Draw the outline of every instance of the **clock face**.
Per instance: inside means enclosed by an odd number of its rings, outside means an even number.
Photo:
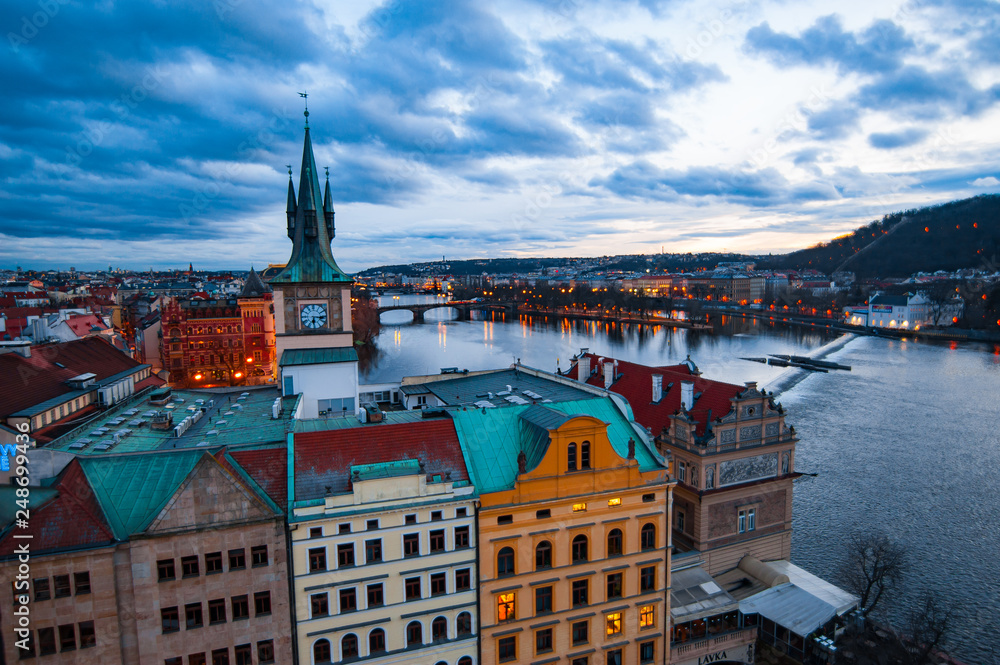
[[[300,320],[303,326],[307,328],[314,329],[325,327],[327,323],[327,313],[325,305],[317,304],[310,304],[302,307],[300,314]]]

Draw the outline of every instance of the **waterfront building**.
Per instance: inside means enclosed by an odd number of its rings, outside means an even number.
[[[330,246],[335,235],[334,214],[328,171],[325,192],[321,194],[319,176],[314,156],[306,112],[306,127],[297,198],[290,168],[286,211],[287,234],[293,243],[292,253],[286,265],[268,281],[274,291],[274,320],[280,384],[284,395],[302,394],[304,418],[335,415],[354,416],[358,413],[358,358],[353,346],[350,293],[353,280],[338,267]]]
[[[353,661],[377,664],[475,665],[478,661],[477,549],[476,498],[452,421],[443,417],[424,419],[418,414],[405,414],[405,421],[388,424],[371,423],[323,431],[300,431],[292,439],[294,466],[288,491],[293,565],[294,608],[299,663],[306,665]]]
[[[950,325],[962,315],[963,303],[959,298],[943,303],[933,303],[922,293],[911,293],[895,296],[882,293],[877,293],[870,298],[868,305],[867,325],[873,327],[907,329],[914,330],[926,325]]]
[[[120,662],[126,664],[204,665],[293,662],[285,529],[282,511],[225,451],[192,450],[141,455],[116,455],[76,459],[66,466],[51,487],[31,489],[38,495],[26,528],[11,524],[0,537],[0,583],[12,583],[18,570],[17,547],[25,533],[31,536],[31,648],[26,653],[4,639],[7,659],[57,663]],[[5,611],[0,621],[5,635],[13,635],[14,616]]]
[[[239,296],[224,298],[209,298],[198,295],[185,298],[168,298],[163,302],[160,312],[160,350],[161,366],[170,372],[171,385],[190,387],[221,385],[256,385],[272,382],[275,376],[275,332],[271,290],[252,269]]]

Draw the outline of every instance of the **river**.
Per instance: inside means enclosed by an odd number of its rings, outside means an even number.
[[[438,373],[442,367],[481,369],[506,366],[519,358],[524,364],[546,370],[565,369],[571,356],[585,346],[593,353],[651,365],[677,364],[690,355],[707,378],[736,383],[758,381],[761,387],[781,389],[779,399],[790,411],[789,420],[799,435],[796,469],[818,475],[797,480],[794,501],[792,561],[836,583],[846,535],[858,530],[881,530],[907,547],[910,566],[897,604],[900,615],[912,607],[923,592],[932,592],[955,613],[949,651],[969,665],[1000,663],[1000,647],[993,646],[1000,635],[1000,499],[1000,406],[1000,348],[982,344],[942,344],[864,337],[842,340],[826,331],[790,327],[732,317],[716,317],[714,333],[663,327],[476,313],[472,321],[451,321],[451,309],[428,311],[424,323],[410,324],[408,312],[385,313],[376,356],[363,371],[365,383],[399,380],[402,376]],[[739,360],[771,354],[808,354],[836,348],[826,358],[852,366],[854,371],[813,374]],[[402,296],[397,302],[386,296],[382,303],[427,301],[418,296]]]

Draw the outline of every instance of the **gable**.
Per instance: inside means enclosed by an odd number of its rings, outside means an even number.
[[[272,518],[276,515],[260,500],[239,483],[210,456],[206,456],[201,459],[160,512],[143,532],[150,535],[158,533],[226,525]]]

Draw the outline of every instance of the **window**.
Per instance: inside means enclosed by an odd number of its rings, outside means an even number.
[[[440,521],[443,519],[443,515],[442,511],[432,511],[431,514],[431,521]]]
[[[67,624],[58,626],[60,650],[62,652],[71,651],[76,649],[75,624]]]
[[[607,557],[622,555],[622,544],[623,538],[622,531],[616,528],[611,530],[608,535],[607,544]]]
[[[258,663],[261,665],[274,662],[274,653],[273,640],[257,641]]]
[[[419,534],[405,534],[403,540],[403,549],[404,557],[406,558],[419,556]]]
[[[686,482],[686,465],[684,461],[679,461],[677,467],[677,477],[680,482]]]
[[[552,651],[552,628],[547,628],[536,631],[535,636],[535,650],[536,654],[548,653]]]
[[[552,602],[553,586],[543,586],[535,588],[535,614],[542,614],[551,612],[553,608]]]
[[[342,659],[357,658],[359,654],[357,637],[354,633],[349,633],[342,638],[341,643],[341,655]]]
[[[755,508],[749,508],[751,509],[740,510],[738,514],[738,532],[741,533],[747,532],[755,530],[755,522],[756,512]]]
[[[550,541],[542,541],[536,546],[535,553],[535,566],[536,570],[546,569],[551,567],[552,563],[552,547]]]
[[[216,599],[208,601],[209,619],[210,625],[214,624],[225,623],[226,621],[226,607],[224,599]]]
[[[326,559],[326,548],[314,548],[308,550],[309,564],[309,573],[318,572],[327,570]]]
[[[466,612],[461,612],[457,618],[457,633],[459,636],[472,634],[472,618],[470,613]]]
[[[382,543],[381,539],[365,540],[365,547],[366,563],[370,563],[382,562]]]
[[[608,507],[614,507],[621,506],[622,502],[621,498],[620,497],[616,497],[608,500]]]
[[[330,642],[325,639],[319,639],[313,646],[313,656],[314,662],[318,664],[323,663],[330,663],[332,655]]]
[[[587,509],[587,503],[577,503],[572,505],[572,512],[585,512]]]
[[[385,633],[383,629],[373,629],[369,635],[369,653],[371,654],[380,653],[385,651]]]
[[[585,441],[581,444],[580,457],[580,469],[591,469],[590,452],[590,442]]]
[[[623,593],[623,573],[614,573],[608,575],[606,581],[607,599],[610,600],[612,599],[621,598]]]
[[[430,576],[431,595],[434,596],[444,595],[446,592],[446,574],[442,572],[443,573],[435,573]]]
[[[199,559],[197,556],[181,557],[182,572],[182,576],[186,578],[191,577],[197,577],[199,574]]]
[[[622,665],[622,649],[616,649],[607,652],[606,661],[607,665]]]
[[[646,592],[655,590],[656,582],[655,566],[651,566],[647,567],[640,568],[640,592]]]
[[[339,592],[340,613],[345,613],[352,612],[357,610],[357,593],[355,588],[349,588],[347,589],[341,589]],[[258,614],[260,613],[258,609]]]
[[[498,657],[500,662],[505,662],[515,660],[517,655],[516,640],[516,636],[507,636],[499,639],[497,645]]]
[[[686,532],[685,523],[685,515],[683,511],[678,510],[676,516],[676,529],[682,532]]]
[[[382,606],[384,604],[383,587],[383,583],[379,583],[375,584],[371,584],[366,587],[367,597],[367,605],[369,608]]]
[[[342,523],[338,525],[338,534],[350,534],[352,530],[350,523]]]
[[[249,599],[248,595],[239,595],[231,598],[232,608],[232,617],[234,621],[249,619],[250,614],[249,609]]]
[[[429,536],[430,552],[443,552],[445,549],[445,531],[443,530],[434,530],[430,531]]]
[[[47,655],[56,653],[55,628],[43,628],[38,630],[39,638],[39,651],[40,655]]]
[[[205,555],[206,574],[214,574],[223,572],[223,561],[221,552],[217,552],[211,553]]]
[[[74,576],[75,591],[76,595],[91,594],[91,588],[89,572],[76,572]]]
[[[269,615],[271,612],[271,607],[270,592],[268,591],[254,593],[255,611],[255,616]],[[343,595],[341,597],[343,601]]]
[[[463,517],[467,516],[467,508],[463,507],[456,509],[456,517]]]
[[[329,616],[329,610],[328,593],[312,594],[310,597],[311,617],[315,618],[316,617]],[[234,619],[235,617],[235,609],[234,611]]]
[[[33,580],[36,601],[47,600],[51,598],[49,580],[48,578],[38,578]]]
[[[511,524],[513,521],[513,515],[502,515],[497,518],[497,524]]]
[[[168,658],[164,660],[164,665],[183,665],[183,659],[180,657],[174,657],[172,658]]]
[[[589,621],[580,621],[572,624],[571,627],[571,638],[573,647],[583,644],[587,644],[589,641]]]
[[[418,621],[413,621],[406,626],[406,646],[410,648],[422,645],[422,626]]]
[[[198,628],[203,626],[202,606],[200,602],[196,603],[185,605],[185,628],[188,629]]]
[[[641,629],[653,627],[655,624],[655,605],[645,605],[640,608],[640,620],[639,624]]]
[[[652,550],[656,548],[656,530],[655,525],[649,523],[642,525],[640,537],[640,549],[643,551]]]
[[[174,559],[167,559],[157,561],[158,577],[158,581],[166,581],[175,579],[175,574]],[[36,600],[38,600],[37,593],[36,589]],[[47,586],[47,580],[46,582],[46,588]]]
[[[241,645],[234,646],[235,665],[253,665],[252,656],[252,648],[250,644],[245,644]]]
[[[366,529],[370,531],[373,530],[377,530],[379,527],[379,519],[366,520]]]
[[[586,536],[581,534],[573,538],[571,548],[572,562],[575,563],[588,561],[588,541]]]
[[[642,664],[654,662],[655,654],[655,641],[648,641],[640,644],[639,649],[639,659]]]
[[[497,557],[497,576],[501,577],[515,574],[514,573],[514,550],[510,547],[505,547],[499,550]]]
[[[461,527],[456,527],[454,531],[455,543],[455,549],[464,549],[469,547],[469,526],[463,526]]]
[[[96,646],[96,640],[95,625],[93,621],[86,621],[79,624],[80,644],[80,649],[84,649],[94,647]]]
[[[229,571],[246,569],[245,550],[242,548],[239,549],[229,550],[228,554],[229,558]]]
[[[354,548],[353,543],[349,543],[345,544],[340,544],[337,546],[338,564],[339,568],[354,566]]]
[[[228,647],[223,649],[212,650],[212,665],[229,665],[229,658]]]
[[[405,599],[408,601],[417,600],[421,598],[420,586],[421,580],[418,576],[413,578],[407,578],[405,581]]]
[[[267,547],[266,545],[251,547],[251,561],[253,567],[260,567],[269,565],[269,561]]]
[[[179,631],[179,613],[177,607],[161,608],[161,627],[162,633],[169,633]]]
[[[439,642],[447,640],[447,620],[443,617],[437,617],[432,621],[431,628],[431,633],[432,642]]]
[[[568,471],[577,471],[577,447],[575,442],[568,443],[567,454],[567,467]]]
[[[516,619],[515,596],[515,592],[499,593],[497,599],[497,622],[510,621]]]
[[[457,591],[467,590],[471,588],[471,578],[470,569],[466,568],[456,570],[455,575],[455,587]]]
[[[582,580],[576,580],[572,582],[572,606],[575,607],[584,606],[588,604],[589,591],[589,580],[584,579]]]
[[[546,519],[551,517],[551,509],[544,509],[536,511],[536,519]]]

